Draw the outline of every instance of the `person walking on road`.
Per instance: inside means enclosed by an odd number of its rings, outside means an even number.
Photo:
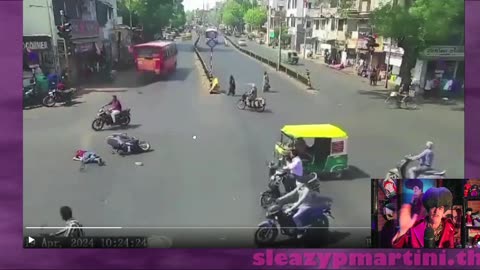
[[[263,92],[268,92],[270,89],[269,77],[266,71],[265,70],[263,77]]]
[[[66,223],[66,226],[58,232],[51,234],[51,236],[71,237],[76,238],[85,236],[83,231],[82,226],[78,221],[73,218],[72,209],[68,206],[62,206],[60,209],[60,214],[62,218]]]
[[[235,92],[236,86],[235,80],[233,76],[233,75],[230,76],[229,85],[229,91],[227,95],[230,95],[235,96]]]

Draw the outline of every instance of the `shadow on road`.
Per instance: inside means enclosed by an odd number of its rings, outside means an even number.
[[[373,99],[379,99],[384,100],[388,97],[389,91],[381,90],[358,90],[357,93],[361,95],[368,96],[369,96]]]
[[[170,78],[166,78],[165,80],[178,81],[185,81],[188,77],[192,70],[192,68],[177,68],[174,74],[172,74]]]
[[[459,111],[464,112],[465,110],[465,108],[463,107],[455,107],[450,110],[455,111]]]
[[[107,132],[112,131],[127,130],[136,129],[142,126],[141,124],[131,124],[127,126],[115,126],[106,128],[98,132]]]
[[[86,102],[76,100],[72,100],[70,103],[62,105],[62,107],[76,107],[76,105],[85,103]],[[55,107],[57,107],[56,105]]]
[[[117,93],[121,93],[126,92],[129,90],[122,88],[94,88],[96,89],[90,88],[82,88],[84,89],[80,89],[76,95],[76,98],[83,97],[81,96],[87,95],[91,93],[113,93],[111,94]]]
[[[313,237],[309,239],[302,239],[290,238],[278,241],[268,246],[262,246],[258,248],[326,248],[339,242],[345,239],[351,235],[351,233],[333,231],[329,231],[327,235],[322,235],[322,238]],[[359,247],[353,243],[352,243],[355,247]]]
[[[363,178],[371,178],[371,176],[367,173],[361,169],[353,165],[350,165],[348,170],[345,173],[343,180],[353,180]]]
[[[27,106],[24,107],[23,110],[30,110],[40,108],[44,106],[40,103],[41,104],[38,104]]]

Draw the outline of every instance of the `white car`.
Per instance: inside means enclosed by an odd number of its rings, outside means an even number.
[[[241,46],[246,46],[247,44],[246,40],[244,39],[239,39],[238,41],[238,45]]]

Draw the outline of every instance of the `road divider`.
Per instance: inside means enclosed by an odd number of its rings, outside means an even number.
[[[307,69],[305,73],[300,73],[297,71],[289,68],[281,64],[279,66],[279,71],[286,73],[289,76],[293,78],[307,86],[307,89],[312,90],[314,89],[312,85],[311,84],[309,71]],[[228,37],[224,35],[224,38],[230,42],[236,49],[250,56],[255,59],[264,63],[272,67],[273,68],[277,69],[277,61],[273,61],[269,59],[262,56],[256,54],[246,49],[242,48],[235,42]]]
[[[220,88],[219,79],[212,74],[212,73],[208,68],[199,51],[198,50],[197,45],[200,39],[200,36],[198,35],[193,47],[196,55],[201,64],[203,70],[210,83],[210,87],[209,92],[211,94],[217,94],[221,93]]]

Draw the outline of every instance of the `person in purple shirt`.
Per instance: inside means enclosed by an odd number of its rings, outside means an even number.
[[[112,119],[113,123],[115,123],[116,119],[116,115],[117,115],[122,111],[122,107],[120,101],[118,100],[116,95],[113,95],[113,98],[111,102],[106,105],[109,106],[110,106],[110,112]]]
[[[416,177],[420,174],[424,172],[432,169],[433,162],[434,158],[433,146],[433,142],[429,141],[426,143],[426,147],[424,151],[417,155],[409,158],[412,160],[420,160],[420,166],[417,167],[415,166],[409,169],[409,179],[416,179]]]

